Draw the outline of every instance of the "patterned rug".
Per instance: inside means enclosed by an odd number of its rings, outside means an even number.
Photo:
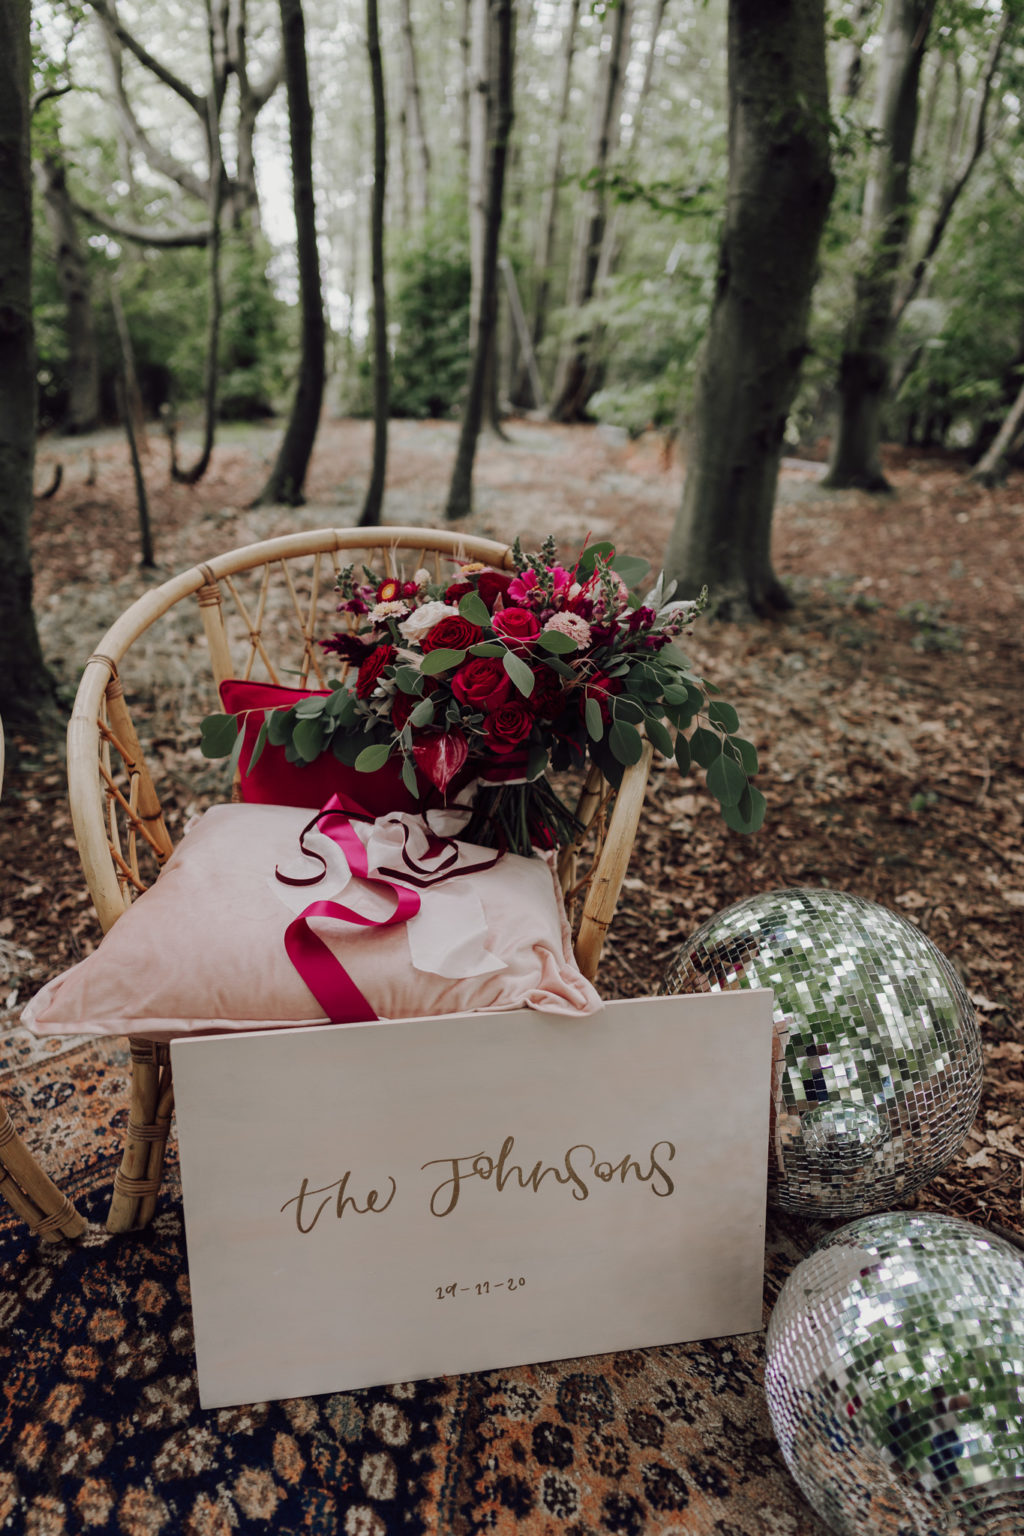
[[[37,1042],[18,1030],[5,1037],[0,1089],[24,1138],[93,1225],[83,1240],[46,1247],[30,1237],[3,1206],[0,1222],[0,1530],[44,1536],[83,1532],[138,1536],[226,1536],[230,1533],[469,1536],[477,1532],[542,1536],[828,1536],[789,1478],[772,1434],[762,1389],[763,1334],[208,1412],[198,1408],[179,1180],[174,1144],[157,1219],[145,1233],[114,1238],[102,1230],[127,1109],[127,1057],[122,1042]],[[768,1236],[766,1310],[812,1235],[805,1226],[776,1223]]]

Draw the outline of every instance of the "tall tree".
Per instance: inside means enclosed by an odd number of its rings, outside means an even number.
[[[371,475],[360,519],[360,526],[375,526],[380,523],[386,469],[389,403],[389,365],[384,254],[384,227],[386,180],[386,105],[379,30],[377,0],[366,0],[367,40],[370,65],[374,128],[374,176],[371,221],[371,267],[373,294],[373,347],[374,445]]]
[[[622,96],[628,59],[634,0],[618,0],[618,4],[607,12],[605,25],[610,44],[600,54],[597,88],[593,97],[586,160],[587,185],[577,204],[566,299],[569,329],[558,355],[549,408],[553,420],[572,420],[582,414],[581,394],[588,372],[587,336],[581,333],[581,312],[593,295],[606,225],[608,198],[603,181],[619,142]]]
[[[478,321],[472,354],[455,463],[446,507],[446,517],[453,521],[467,516],[472,509],[472,472],[481,426],[488,373],[493,366],[497,303],[498,251],[503,208],[505,165],[512,120],[513,0],[488,0],[495,58],[493,112],[489,134],[488,171],[486,181],[486,212]]]
[[[844,340],[838,377],[839,415],[826,485],[881,490],[888,488],[879,457],[882,411],[889,378],[895,292],[910,225],[910,175],[918,113],[920,74],[936,0],[887,0],[883,30],[883,47],[872,124],[876,137],[863,205],[861,233],[862,254],[855,279],[854,301]]]
[[[44,663],[34,618],[28,531],[33,505],[36,416],[35,360],[31,300],[32,209],[29,0],[7,0],[0,8],[0,615],[0,715],[8,726],[31,728],[56,717],[54,685]]]
[[[538,350],[545,333],[551,286],[551,270],[555,246],[559,206],[559,192],[562,180],[565,136],[569,115],[573,68],[581,0],[568,0],[562,35],[558,105],[552,136],[534,256],[534,290],[530,327],[534,351]]]
[[[296,224],[301,320],[301,347],[298,380],[289,421],[273,469],[255,504],[284,503],[297,506],[303,503],[303,486],[320,419],[324,389],[326,329],[322,297],[313,184],[313,120],[305,42],[305,27],[301,0],[280,0],[289,125],[294,216]]]
[[[718,610],[735,616],[785,607],[788,599],[773,570],[770,553],[772,514],[785,422],[798,380],[820,239],[834,186],[830,163],[824,0],[730,0],[728,11],[729,172],[714,303],[698,374],[686,482],[666,558],[666,578],[678,580],[681,595],[694,595],[707,584]]]
[[[402,45],[402,114],[403,142],[406,147],[405,200],[413,219],[420,225],[428,211],[431,168],[430,150],[424,124],[418,66],[411,11],[411,0],[400,0],[400,18]]]

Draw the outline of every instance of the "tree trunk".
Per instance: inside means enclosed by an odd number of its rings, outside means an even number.
[[[289,119],[294,211],[296,224],[301,318],[301,350],[298,382],[288,425],[273,469],[256,503],[300,505],[303,501],[303,486],[321,413],[325,373],[325,325],[316,232],[312,156],[312,115],[305,44],[305,30],[301,0],[280,0]]]
[[[197,484],[209,467],[216,431],[222,309],[221,256],[222,239],[221,220],[224,189],[223,163],[220,132],[220,109],[216,87],[218,72],[217,46],[211,12],[210,41],[211,63],[211,91],[207,101],[209,116],[209,200],[208,204],[209,236],[206,248],[207,258],[208,304],[206,351],[204,366],[204,420],[203,441],[198,458],[190,468],[184,470],[176,463],[175,441],[172,437],[171,472],[173,481],[189,485]]]
[[[573,420],[581,414],[580,394],[588,369],[587,338],[579,333],[579,313],[593,295],[606,219],[607,195],[601,183],[619,141],[622,92],[628,56],[633,0],[621,0],[605,21],[610,33],[610,46],[602,54],[591,119],[586,172],[596,182],[582,193],[577,206],[566,298],[572,329],[560,348],[551,395],[550,416],[556,420]]]
[[[651,34],[639,96],[631,104],[632,128],[623,169],[626,175],[635,174],[638,159],[639,137],[653,81],[657,42],[663,25],[667,0],[654,0],[651,22]],[[600,296],[604,293],[617,267],[623,244],[623,206],[616,201],[606,219],[601,241],[594,283],[594,294]],[[587,349],[586,366],[581,376],[576,395],[575,410],[577,414],[584,414],[590,399],[601,386],[605,363],[604,352],[604,326],[599,324],[591,328]]]
[[[991,444],[970,475],[970,479],[990,488],[1002,482],[1006,475],[1011,454],[1024,426],[1024,383],[1019,392],[1008,414]]]
[[[65,165],[58,149],[51,149],[36,163],[37,181],[53,243],[57,279],[66,308],[66,330],[68,353],[69,402],[62,430],[71,435],[91,431],[98,425],[100,416],[99,363],[89,272],[66,182]]]
[[[852,103],[859,95],[863,74],[863,60],[864,32],[870,14],[874,8],[875,0],[856,0],[853,15],[849,18],[853,33],[844,43],[841,49],[837,68],[838,94],[843,99]]]
[[[458,145],[462,166],[468,169],[470,138],[471,57],[472,53],[471,37],[473,0],[461,0],[459,46],[461,63],[459,97],[460,111],[459,116]]]
[[[492,357],[497,305],[498,248],[502,216],[505,166],[512,119],[512,0],[489,0],[496,57],[494,111],[489,142],[485,234],[482,268],[482,286],[476,344],[473,350],[456,459],[446,509],[446,519],[455,520],[467,516],[472,508],[472,472],[482,419],[488,365]]]
[[[903,313],[919,292],[928,268],[940,245],[954,208],[985,148],[988,107],[991,99],[993,81],[1007,37],[1017,18],[1007,9],[997,24],[981,74],[974,91],[972,108],[965,127],[966,141],[959,162],[943,189],[921,254],[915,262],[909,278],[901,288],[893,308],[893,326],[898,325]]]
[[[550,294],[551,266],[554,253],[566,125],[568,120],[571,94],[572,71],[581,0],[568,0],[568,11],[563,32],[561,56],[561,71],[558,112],[551,144],[550,156],[538,228],[534,260],[534,295],[530,327],[534,354],[538,351],[544,335]],[[539,395],[534,403],[542,407],[542,400]]]
[[[468,94],[469,130],[467,179],[471,286],[469,320],[469,351],[475,353],[481,314],[484,255],[487,225],[487,195],[489,108],[491,51],[490,44],[491,10],[490,0],[472,0]]]
[[[389,400],[389,374],[384,249],[384,231],[386,176],[386,105],[379,33],[377,0],[366,0],[367,36],[372,88],[374,131],[374,174],[371,222],[371,265],[373,296],[373,344],[374,446],[371,476],[359,522],[361,527],[380,525],[387,457]]]
[[[919,77],[935,0],[888,0],[873,126],[879,136],[865,193],[862,222],[863,257],[855,278],[854,302],[839,366],[839,420],[826,484],[833,487],[855,487],[876,491],[889,489],[879,457],[882,410],[888,386],[896,283],[909,229],[909,181],[918,110]]]
[[[28,533],[32,513],[36,418],[35,356],[32,319],[32,179],[30,155],[30,77],[29,0],[9,0],[0,7],[0,615],[0,716],[8,728],[32,729],[57,722],[54,685],[43,660],[32,607],[32,578]]]
[[[407,131],[408,155],[408,198],[413,218],[420,224],[426,215],[429,204],[429,187],[431,163],[429,148],[424,126],[416,55],[412,24],[410,0],[400,0],[400,15],[402,46],[403,107]]]
[[[784,607],[788,600],[772,569],[770,550],[772,514],[784,428],[805,349],[807,321],[819,244],[834,184],[829,159],[824,0],[730,0],[728,16],[729,163],[726,211],[711,320],[698,375],[688,470],[681,504],[666,556],[666,578],[678,580],[680,595],[695,595],[707,584],[718,611],[738,615]]]

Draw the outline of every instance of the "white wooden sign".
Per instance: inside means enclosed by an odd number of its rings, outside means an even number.
[[[201,1406],[209,1408],[746,1332],[760,1329],[771,1063],[772,995],[769,991],[614,1002],[590,1018],[571,1019],[526,1011],[177,1040],[172,1050]]]

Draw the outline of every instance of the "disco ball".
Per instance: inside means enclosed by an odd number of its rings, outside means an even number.
[[[973,1009],[953,968],[927,938],[906,919],[873,902],[839,891],[794,888],[752,897],[713,917],[685,943],[661,989],[666,994],[763,987],[774,989],[776,1041],[768,1199],[785,1210],[820,1216],[853,1216],[892,1205],[924,1184],[958,1152],[973,1122],[983,1086],[980,1040]]]
[[[771,1420],[787,1465],[807,1499],[838,1536],[1016,1536],[1024,1532],[1024,1256],[1010,1244],[963,1220],[938,1214],[897,1212],[864,1217],[828,1237],[793,1271],[780,1293],[767,1332],[765,1380]]]

